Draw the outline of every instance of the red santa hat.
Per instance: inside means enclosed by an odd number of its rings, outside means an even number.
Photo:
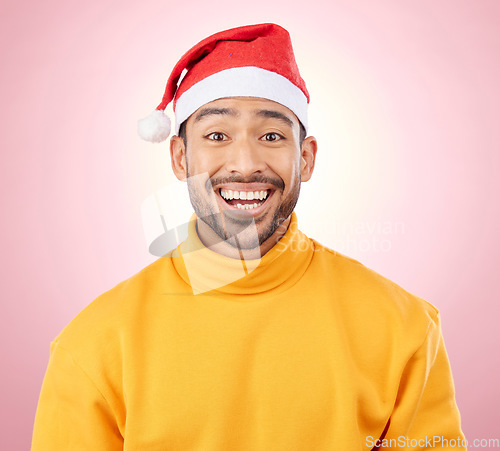
[[[217,99],[228,97],[259,97],[277,102],[290,109],[307,130],[307,108],[309,101],[309,95],[296,63],[289,33],[281,26],[271,23],[265,23],[234,28],[217,33],[203,40],[190,49],[177,63],[168,80],[162,101],[153,113],[138,122],[139,135],[147,141],[158,142],[166,140],[170,133],[170,121],[164,111],[168,104],[173,101],[177,134],[181,124],[201,106]],[[186,72],[179,85],[179,81],[184,71]]]

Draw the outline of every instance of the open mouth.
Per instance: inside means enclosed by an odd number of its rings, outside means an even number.
[[[272,190],[268,189],[264,190],[246,191],[241,191],[226,189],[219,189],[219,194],[226,203],[232,207],[241,210],[254,210],[265,204],[272,194]]]

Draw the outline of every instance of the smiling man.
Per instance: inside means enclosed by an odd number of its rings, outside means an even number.
[[[172,70],[162,102],[150,117],[140,122],[140,135],[153,142],[163,142],[170,134],[170,123],[163,110],[173,101],[177,133],[169,140],[173,172],[186,182],[194,212],[187,239],[163,257],[93,301],[55,338],[39,401],[33,437],[33,450],[245,450],[308,451],[445,448],[466,449],[456,402],[451,371],[441,331],[439,312],[434,306],[350,258],[325,247],[300,232],[295,211],[301,184],[312,177],[317,151],[316,138],[307,135],[307,108],[310,97],[296,65],[288,32],[276,24],[259,24],[223,31],[205,39],[189,50]]]

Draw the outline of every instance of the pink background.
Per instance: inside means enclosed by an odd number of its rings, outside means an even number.
[[[243,7],[231,0],[182,2],[113,0],[47,0],[43,2],[3,2],[0,13],[2,201],[1,401],[0,438],[3,450],[28,450],[39,391],[48,359],[50,341],[92,299],[155,259],[147,251],[139,212],[145,197],[172,181],[167,145],[141,143],[135,132],[137,119],[149,113],[160,101],[166,79],[176,60],[194,43],[212,33],[233,26],[272,20],[290,29],[298,62],[311,94],[311,132],[320,141],[317,170],[311,181],[304,185],[297,215],[304,231],[324,243],[359,260],[437,306],[442,313],[444,335],[455,378],[456,394],[467,438],[499,438],[500,388],[498,382],[500,329],[498,172],[499,168],[500,42],[500,3],[496,0],[395,0],[361,1],[343,0],[302,2],[254,0]]]

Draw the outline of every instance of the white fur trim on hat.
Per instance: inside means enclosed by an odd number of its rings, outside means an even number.
[[[283,105],[292,111],[307,130],[307,99],[303,91],[285,77],[274,72],[256,67],[240,67],[228,69],[218,72],[203,79],[185,92],[178,98],[175,106],[176,128],[178,134],[180,125],[193,113],[202,106],[217,99],[228,97],[259,97],[274,101]]]
[[[142,139],[155,143],[158,143],[166,140],[170,134],[171,128],[171,122],[169,117],[161,110],[155,110],[148,116],[138,121],[138,133]]]

